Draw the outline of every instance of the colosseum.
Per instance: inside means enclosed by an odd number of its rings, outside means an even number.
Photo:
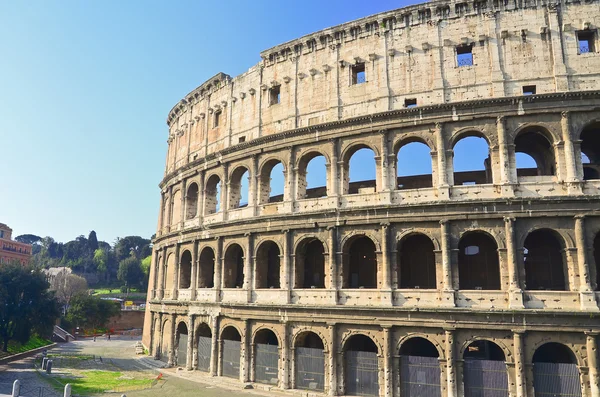
[[[168,114],[168,145],[144,329],[144,342],[152,356],[170,365],[272,390],[292,389],[304,395],[441,396],[539,396],[600,397],[598,352],[600,280],[600,60],[598,36],[600,8],[598,0],[481,0],[465,2],[434,1],[378,14],[314,33],[261,52],[261,62],[235,78],[220,72],[184,97]],[[470,139],[484,143],[483,159],[468,170],[458,167],[460,142]],[[429,174],[400,173],[399,164],[424,153]],[[374,180],[357,180],[352,174],[372,167]],[[321,186],[311,184],[310,176],[323,175]],[[370,160],[352,161],[360,150]],[[467,162],[479,153],[466,151]]]

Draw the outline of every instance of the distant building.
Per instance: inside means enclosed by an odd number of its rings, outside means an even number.
[[[7,225],[0,223],[0,264],[6,264],[15,261],[19,261],[22,265],[26,265],[29,261],[32,255],[32,247],[31,245],[12,240],[12,229],[7,226]]]

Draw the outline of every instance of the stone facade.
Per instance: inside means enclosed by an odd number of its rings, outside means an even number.
[[[24,265],[28,264],[32,254],[32,247],[31,245],[12,240],[12,229],[4,224],[0,223],[0,264],[7,264],[13,262],[18,262]]]
[[[546,393],[600,396],[597,350],[600,286],[600,54],[595,51],[600,14],[598,1],[553,3],[480,1],[472,2],[432,2],[368,17],[303,37],[263,52],[261,63],[235,79],[220,73],[189,94],[168,113],[169,137],[144,329],[144,343],[155,357],[220,376],[237,376],[241,382],[265,382],[284,389],[306,389],[331,395],[412,395],[410,383],[430,386],[437,396],[469,396],[492,379],[502,394],[520,397]],[[484,170],[454,171],[454,146],[471,136],[485,138],[489,151]],[[415,141],[429,147],[432,174],[397,177],[398,151]],[[372,150],[375,181],[350,180],[352,155],[365,148]],[[307,183],[307,165],[322,155],[326,186],[310,187]],[[571,379],[571,389],[545,391],[543,370]],[[272,194],[271,172],[280,164],[283,168],[283,195]],[[517,153],[529,154],[537,167],[518,168]],[[273,365],[266,346],[277,346]],[[243,175],[249,175],[248,192],[244,195]]]

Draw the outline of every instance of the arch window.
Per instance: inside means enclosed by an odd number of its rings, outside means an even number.
[[[524,245],[524,265],[526,277],[526,289],[531,290],[557,290],[562,291],[566,290],[567,282],[566,284],[565,260],[562,252],[564,245],[553,230],[542,229],[530,233],[525,240]]]
[[[201,252],[199,259],[198,287],[199,288],[214,288],[214,277],[215,255],[213,249],[209,247],[205,247]]]
[[[187,362],[187,353],[188,335],[188,331],[187,326],[184,322],[180,322],[178,326],[176,332],[176,365],[181,366],[185,366]]]
[[[454,179],[454,185],[464,185],[487,184],[492,183],[491,155],[489,145],[485,138],[478,135],[469,135],[462,138],[456,142],[453,148],[454,153],[453,157]]]
[[[376,184],[377,174],[377,170],[374,151],[364,145],[356,147],[353,151],[348,152],[346,156],[346,161],[344,161],[345,174],[344,187],[344,193],[349,194],[355,194],[372,193],[377,191]]]
[[[547,131],[537,128],[530,128],[520,132],[514,140],[517,173],[517,177],[521,180],[527,181],[527,178],[543,176],[548,176],[555,175],[556,169],[556,165],[553,147]]]
[[[406,189],[429,188],[433,186],[432,163],[430,148],[425,144],[421,142],[412,142],[402,145],[397,153],[397,189]]]
[[[299,389],[320,391],[324,391],[325,367],[324,346],[322,340],[317,334],[307,331],[299,335],[296,340],[295,347],[295,387]]]
[[[600,123],[597,122],[585,128],[580,135],[581,143],[581,157],[583,172],[583,176],[585,180],[600,179]]]
[[[299,199],[310,198],[317,198],[327,196],[327,179],[326,160],[324,156],[317,152],[312,152],[305,155],[300,161],[298,165],[298,172],[297,176],[298,180],[297,187],[297,196]]]
[[[187,289],[191,287],[191,277],[192,257],[190,251],[186,250],[182,254],[180,262],[179,283],[179,289]]]
[[[582,395],[581,388],[580,375],[576,358],[571,349],[564,345],[559,343],[550,342],[539,347],[535,352],[532,359],[533,365],[533,384],[536,397],[544,397],[550,395],[560,397],[574,397]]]
[[[459,242],[458,264],[459,278],[459,289],[470,290],[500,290],[500,272],[497,245],[494,239],[490,236],[481,232],[472,232],[464,235]]]
[[[279,353],[278,339],[272,330],[264,329],[257,332],[254,342],[255,368],[255,379],[257,382],[278,385]]]
[[[413,337],[404,342],[401,346],[400,351],[400,387],[402,396],[418,396],[441,397],[441,391],[439,353],[435,346],[425,338],[419,337]]]
[[[242,288],[244,280],[244,254],[242,248],[237,244],[233,244],[227,248],[224,259],[224,271],[223,278],[224,288]]]
[[[260,176],[260,186],[259,193],[260,203],[263,204],[277,202],[282,202],[284,199],[284,192],[285,178],[283,165],[280,160],[273,159],[266,162],[262,168]]]
[[[295,259],[296,268],[295,271],[295,288],[324,288],[324,274],[325,266],[324,247],[322,242],[317,239],[307,239],[299,244],[296,252]]]
[[[255,288],[259,289],[264,288],[280,288],[280,250],[277,244],[271,241],[264,241],[259,247],[257,251],[256,259]]]
[[[244,167],[239,167],[232,173],[229,187],[230,193],[229,209],[243,208],[247,206],[249,202],[248,190],[249,188],[249,171]]]
[[[210,328],[207,324],[203,323],[199,327],[197,331],[198,344],[197,355],[197,369],[206,372],[210,371],[210,367],[212,352],[212,333]]]
[[[187,190],[186,199],[186,219],[192,219],[197,216],[198,208],[198,203],[199,191],[197,183],[191,183]]]
[[[228,377],[239,379],[240,375],[241,338],[241,336],[235,327],[229,326],[222,331],[221,337],[223,345],[222,352],[222,375]]]
[[[348,339],[344,346],[344,352],[345,372],[344,376],[345,384],[345,395],[368,396],[379,396],[378,367],[377,347],[371,338],[364,335],[354,335]]]
[[[402,239],[398,244],[398,287],[405,289],[409,288],[436,289],[436,270],[434,249],[434,245],[430,238],[422,234],[412,234]]]
[[[221,208],[221,192],[222,186],[220,177],[217,175],[212,175],[206,183],[204,202],[205,202],[205,215],[208,215],[219,212]]]
[[[477,340],[468,345],[463,354],[464,364],[463,369],[464,393],[465,397],[500,397],[509,395],[508,386],[508,377],[504,353],[498,345],[492,342],[485,340]]]
[[[345,261],[343,283],[344,288],[377,288],[377,264],[376,249],[375,245],[371,239],[365,236],[360,236],[353,239],[347,243],[348,248],[347,255],[344,255]]]

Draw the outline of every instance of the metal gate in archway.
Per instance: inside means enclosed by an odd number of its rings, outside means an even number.
[[[212,349],[212,337],[198,336],[198,342],[197,359],[198,363],[197,366],[198,370],[207,372],[210,370],[210,366]]]
[[[276,385],[278,384],[279,349],[277,345],[257,344],[255,346],[255,380],[258,382]]]
[[[373,352],[357,351],[350,350],[345,353],[346,366],[345,377],[346,394],[360,396],[379,396],[378,371],[378,360],[377,353]]]
[[[322,349],[301,347],[295,347],[295,380],[297,389],[315,390],[322,391],[324,390],[324,364],[325,366],[324,352]]]
[[[187,353],[188,335],[186,334],[180,334],[179,337],[179,342],[177,350],[177,366],[186,366],[187,360]]]
[[[238,379],[240,376],[240,367],[241,345],[240,341],[227,340],[223,340],[222,359],[222,375]]]
[[[509,393],[508,386],[508,377],[506,365],[504,361],[492,360],[482,360],[466,359],[463,366],[464,392],[464,397],[508,397]]]
[[[400,356],[400,374],[401,396],[406,397],[441,397],[440,370],[439,358],[435,357],[407,356]]]
[[[535,397],[581,397],[580,375],[576,364],[556,363],[544,363],[538,362],[533,364],[534,386]]]

